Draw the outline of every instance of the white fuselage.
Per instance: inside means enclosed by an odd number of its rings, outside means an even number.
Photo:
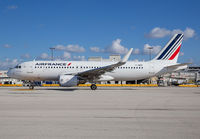
[[[80,72],[87,71],[93,69],[98,68],[116,63],[117,62],[108,62],[102,61],[104,62],[88,61],[31,61],[29,62],[25,62],[18,65],[18,68],[14,68],[9,70],[8,72],[8,76],[19,79],[24,80],[38,81],[43,80],[55,80],[55,81],[59,80],[60,75],[66,74],[70,74],[75,75]],[[107,72],[103,75],[113,78],[106,78],[101,80],[111,80],[118,81],[122,80],[126,81],[139,79],[143,79],[151,77],[156,75],[165,73],[166,72],[171,72],[163,70],[165,66],[173,65],[173,63],[170,64],[169,61],[151,60],[153,61],[141,62],[136,62],[130,61],[123,65],[119,67],[116,67],[113,71],[109,72]]]

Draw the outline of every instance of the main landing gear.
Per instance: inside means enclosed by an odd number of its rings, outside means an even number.
[[[90,86],[91,90],[96,90],[97,88],[96,84],[93,84]]]
[[[30,81],[29,84],[29,89],[32,90],[33,90],[35,86],[34,82]]]
[[[29,85],[29,89],[32,90],[34,89],[34,85]]]

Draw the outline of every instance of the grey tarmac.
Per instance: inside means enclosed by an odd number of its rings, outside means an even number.
[[[200,139],[200,87],[196,88],[166,87],[98,87],[98,90],[93,91],[88,87],[74,87],[70,88],[54,87],[36,87],[35,90],[29,90],[24,87],[0,87],[0,139]]]

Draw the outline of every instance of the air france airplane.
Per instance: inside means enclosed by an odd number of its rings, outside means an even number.
[[[54,81],[59,81],[60,86],[67,87],[77,86],[79,84],[90,82],[91,84],[91,89],[93,90],[97,89],[96,82],[103,81],[128,81],[133,80],[144,79],[168,73],[187,68],[188,63],[180,64],[176,62],[178,58],[183,38],[183,34],[175,34],[171,39],[155,58],[149,61],[145,62],[139,62],[127,61],[132,52],[133,48],[131,48],[121,61],[117,62],[112,62],[98,61],[100,62],[92,61],[33,61],[25,62],[18,64],[15,68],[9,69],[8,74],[9,77],[16,78],[22,80],[27,80],[31,82],[29,88],[33,89],[34,87],[33,81],[42,81],[47,80],[51,81],[56,80]]]

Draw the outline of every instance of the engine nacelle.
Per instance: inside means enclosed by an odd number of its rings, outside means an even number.
[[[79,81],[77,76],[69,75],[60,75],[59,82],[60,86],[66,87],[70,87],[75,86],[79,84]]]
[[[97,80],[100,81],[109,81],[115,79],[111,76],[107,75],[101,75],[99,79]]]

